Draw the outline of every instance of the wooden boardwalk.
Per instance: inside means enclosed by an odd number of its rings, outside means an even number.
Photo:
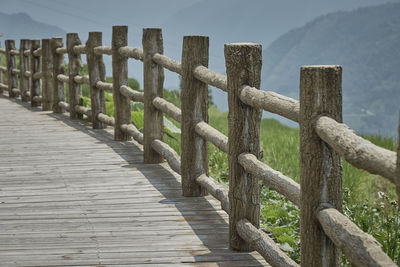
[[[263,266],[267,265],[258,253],[235,253],[228,249],[228,232],[227,215],[219,208],[219,203],[211,197],[185,198],[181,196],[179,176],[175,175],[166,164],[144,164],[141,146],[134,142],[113,142],[110,130],[92,130],[88,124],[82,121],[72,121],[64,114],[58,115],[35,108],[1,95],[0,100],[0,266],[143,266]]]

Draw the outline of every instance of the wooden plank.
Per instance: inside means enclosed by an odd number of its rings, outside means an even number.
[[[186,198],[181,195],[180,177],[170,170],[167,164],[143,164],[143,148],[134,142],[117,142],[113,140],[112,129],[104,129],[93,132],[89,123],[76,120],[70,121],[67,114],[55,114],[41,111],[19,101],[10,101],[4,96],[0,96],[0,113],[9,115],[0,117],[0,261],[2,266],[43,266],[66,265],[71,266],[94,265],[131,266],[156,265],[167,266],[171,265],[224,266],[262,266],[266,264],[259,254],[231,252],[228,248],[228,216],[219,206],[219,202],[210,196]]]

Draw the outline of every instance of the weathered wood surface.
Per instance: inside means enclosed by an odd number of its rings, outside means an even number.
[[[158,64],[171,71],[179,74],[182,75],[182,68],[181,63],[170,58],[162,54],[157,53],[153,55],[153,61]]]
[[[57,53],[57,49],[63,46],[63,38],[52,38],[50,44],[51,49],[52,53],[53,65],[53,82],[54,88],[51,88],[54,90],[53,99],[53,112],[58,113],[62,113],[66,110],[61,106],[57,104],[61,101],[65,101],[65,90],[64,81],[60,81],[58,78],[58,75],[64,75],[65,73],[64,55]]]
[[[314,128],[316,118],[323,114],[331,117],[337,121],[342,122],[342,91],[341,82],[342,68],[338,66],[331,66],[302,66],[300,76],[300,113],[299,117],[300,125],[300,202],[301,210],[300,214],[301,236],[301,262],[303,266],[317,267],[324,266],[340,266],[340,251],[325,234],[315,217],[317,209],[321,203],[328,204],[340,211],[342,210],[342,168],[340,156],[321,140]]]
[[[230,247],[239,251],[247,251],[253,249],[250,245],[244,241],[237,231],[237,223],[244,218],[251,222],[257,228],[259,228],[260,220],[260,188],[258,179],[253,175],[247,173],[238,161],[239,155],[243,153],[251,153],[255,155],[260,155],[260,132],[261,110],[243,104],[240,100],[240,88],[245,84],[258,88],[260,87],[261,65],[261,45],[252,43],[236,43],[232,44],[225,44],[224,50],[227,76],[228,100],[229,107],[228,122],[229,134],[228,132],[229,146],[228,152],[229,170],[229,192],[230,214],[229,224],[230,230]]]
[[[31,41],[27,39],[21,39],[20,42],[20,68],[19,85],[21,92],[21,100],[26,102],[30,100],[30,98],[27,94],[30,90],[30,78],[29,80],[30,75],[26,75],[26,72],[28,72],[30,68],[29,63],[29,56],[25,55],[24,51],[31,48]]]
[[[82,115],[76,112],[74,107],[79,104],[80,98],[82,93],[81,84],[75,81],[75,77],[81,75],[82,67],[81,55],[75,52],[74,49],[75,46],[81,45],[81,42],[77,33],[67,33],[67,44],[69,76],[69,102],[72,108],[70,110],[70,118],[73,119],[79,118],[82,119],[83,117]]]
[[[7,96],[0,96],[0,153],[0,266],[44,266],[65,265],[106,266],[115,265],[130,266],[134,265],[181,266],[268,266],[258,253],[239,253],[228,250],[228,231],[227,216],[219,207],[219,202],[211,197],[186,198],[181,196],[179,180],[166,164],[143,164],[143,153],[136,142],[114,142],[111,130],[92,130],[90,126],[81,120],[70,120],[66,114],[55,114],[41,111],[17,100],[9,100]]]
[[[31,106],[33,107],[40,106],[41,102],[36,98],[40,96],[41,86],[41,82],[37,77],[40,72],[41,75],[40,64],[40,57],[35,55],[34,51],[40,48],[40,40],[33,40],[31,41],[30,64],[30,69],[31,73],[30,82],[30,94]]]
[[[173,104],[162,98],[158,97],[157,97],[153,99],[153,105],[158,109],[175,120],[180,123],[182,118],[181,109],[177,107]]]
[[[9,96],[14,98],[18,96],[17,94],[13,92],[13,88],[18,88],[18,77],[11,71],[16,68],[16,60],[15,56],[11,54],[11,50],[15,49],[15,44],[14,40],[7,40],[5,41],[6,51],[6,61],[8,73],[7,74],[7,82],[8,86]]]
[[[226,153],[228,153],[228,137],[211,126],[207,123],[203,121],[199,121],[195,126],[195,132],[200,136],[206,140],[212,143],[222,151]]]
[[[356,167],[363,169],[373,174],[378,174],[388,179],[393,183],[395,183],[396,177],[396,152],[391,151],[375,145],[369,141],[355,134],[346,124],[340,123],[333,119],[323,115],[322,117],[318,118],[315,124],[315,129],[320,138],[323,140],[347,161]]]
[[[208,66],[209,46],[209,38],[205,36],[184,36],[182,51],[182,64],[181,97],[181,151],[182,163],[181,167],[183,196],[201,196],[207,194],[206,190],[196,182],[196,178],[203,174],[208,175],[208,144],[202,137],[196,134],[195,129],[196,122],[203,121],[208,122],[208,85],[196,79],[193,75],[193,69],[198,65]]]
[[[227,91],[227,77],[224,75],[213,71],[202,65],[200,65],[193,69],[193,74],[195,78],[207,84],[211,85],[220,89],[224,91]]]
[[[351,266],[366,267],[377,267],[381,266],[390,267],[395,267],[396,265],[390,258],[388,255],[383,252],[380,244],[371,235],[360,230],[351,220],[334,208],[328,208],[320,207],[323,209],[317,213],[317,217],[324,231],[335,244],[345,255],[348,260],[354,265]]]
[[[134,90],[128,86],[122,85],[120,88],[120,93],[125,96],[129,98],[131,101],[140,102],[144,103],[144,96],[143,92],[139,92]]]

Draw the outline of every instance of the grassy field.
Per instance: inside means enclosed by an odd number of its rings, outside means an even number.
[[[373,235],[381,243],[383,250],[400,266],[400,216],[396,199],[395,187],[380,176],[370,174],[365,171],[358,169],[343,161],[343,190],[344,205],[343,212],[364,231]],[[299,238],[299,209],[284,197],[263,185],[261,189],[261,223],[262,229],[278,242],[282,248],[295,260],[299,263],[300,257]],[[277,170],[299,182],[299,129],[285,126],[273,119],[263,119],[261,123],[261,143],[264,150],[264,156],[262,161]],[[223,183],[228,183],[229,177],[227,155],[209,143],[209,168],[210,176]],[[209,123],[215,128],[227,135],[228,131],[227,113],[211,105],[209,109]],[[397,141],[393,138],[384,138],[380,136],[363,136],[373,143],[387,149],[395,151],[397,147]],[[168,128],[165,128],[164,140],[180,154],[180,134],[170,132]],[[140,130],[143,126],[143,104],[132,104],[132,120]],[[179,91],[164,91],[164,98],[180,107]],[[111,94],[107,94],[107,114],[113,117],[113,107]],[[138,89],[138,84],[131,80],[131,87]],[[343,265],[348,266],[348,262],[343,257]],[[179,127],[179,123],[174,123]]]

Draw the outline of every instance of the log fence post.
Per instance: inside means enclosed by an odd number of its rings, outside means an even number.
[[[247,105],[241,102],[239,98],[240,90],[243,85],[248,85],[256,88],[260,88],[260,79],[262,59],[261,52],[262,52],[261,45],[252,43],[236,43],[234,44],[225,44],[224,50],[226,66],[229,110],[228,120],[229,132],[228,137],[230,141],[228,150],[229,172],[229,201],[230,205],[229,222],[229,242],[230,246],[233,250],[244,251],[251,251],[252,249],[249,244],[244,241],[237,232],[237,224],[241,219],[245,218],[249,221],[257,228],[259,228],[260,212],[260,188],[258,179],[245,171],[238,161],[238,156],[243,153],[252,153],[258,158],[260,154],[260,132],[261,110]]]
[[[201,121],[208,122],[208,85],[196,79],[193,74],[193,69],[199,65],[208,67],[209,38],[204,36],[185,36],[183,40],[182,60],[181,103],[182,116],[181,129],[181,146],[182,150],[181,159],[181,165],[182,187],[183,196],[202,196],[207,194],[206,189],[196,182],[196,178],[203,174],[208,175],[208,146],[207,141],[195,133],[195,125]]]
[[[128,85],[128,58],[121,56],[119,52],[119,48],[123,47],[128,45],[128,41],[127,37],[128,27],[126,26],[113,26],[112,37],[112,63],[113,85],[114,113],[115,120],[114,133],[114,139],[120,141],[130,140],[130,135],[126,133],[121,130],[121,125],[126,124],[130,125],[132,121],[131,116],[130,99],[127,97],[121,94],[120,89],[121,85]]]
[[[53,108],[52,108],[54,113],[61,113],[65,112],[65,108],[58,105],[58,103],[65,100],[65,93],[64,82],[59,81],[57,77],[58,74],[65,74],[64,55],[56,53],[56,49],[63,47],[63,42],[62,38],[57,37],[51,39],[51,49],[53,61],[53,82],[54,86],[53,103]]]
[[[36,107],[41,105],[41,102],[37,99],[40,95],[40,79],[36,78],[35,80],[34,75],[34,74],[40,72],[40,56],[38,56],[34,55],[34,51],[40,48],[40,40],[31,40],[30,55],[30,69],[31,73],[30,78],[30,97],[31,105],[32,107]]]
[[[301,260],[302,266],[340,266],[340,251],[325,234],[316,217],[317,213],[321,207],[332,207],[342,212],[342,169],[340,156],[319,138],[315,130],[315,123],[317,118],[322,115],[330,117],[342,123],[342,95],[341,80],[342,70],[340,66],[303,66],[300,72],[300,114],[299,118],[300,128],[300,181],[301,195],[300,200]]]
[[[20,42],[20,50],[19,48],[20,56],[20,69],[19,82],[21,94],[21,99],[24,103],[30,100],[30,98],[27,94],[27,92],[30,92],[30,77],[26,77],[26,71],[29,71],[29,56],[28,56],[24,54],[25,50],[30,50],[31,45],[31,41],[27,39],[21,39]]]
[[[78,105],[81,97],[81,85],[74,80],[74,76],[81,75],[82,66],[80,54],[74,52],[73,47],[77,45],[81,45],[81,42],[77,33],[67,33],[67,48],[68,58],[69,80],[69,93],[70,115],[70,119],[82,119],[83,115],[75,111],[75,106]]]
[[[153,99],[156,97],[162,97],[163,92],[164,72],[163,67],[155,63],[152,58],[155,53],[163,54],[163,41],[161,29],[155,28],[145,28],[143,31],[142,43],[143,49],[143,62],[144,84],[144,163],[159,163],[163,161],[163,157],[153,149],[151,145],[153,140],[157,139],[163,141],[163,113],[153,105]]]
[[[4,80],[3,71],[0,70],[0,83],[3,84],[4,84]],[[0,66],[3,66],[3,56],[1,52],[0,55]],[[2,94],[3,93],[3,89],[0,85],[0,94]],[[1,42],[0,44],[0,49],[1,47]]]
[[[18,88],[18,79],[17,75],[13,71],[16,67],[16,56],[11,54],[11,50],[15,50],[15,41],[13,40],[7,40],[5,41],[6,51],[7,67],[8,83],[8,87],[9,97],[11,98],[15,98],[19,95],[12,91],[13,88]]]
[[[103,90],[99,89],[95,84],[99,81],[105,82],[105,66],[103,60],[103,56],[95,53],[94,50],[95,47],[102,46],[102,32],[89,32],[89,36],[86,44],[87,62],[89,74],[90,89],[91,101],[92,117],[93,129],[102,129],[106,128],[106,124],[100,121],[97,117],[99,113],[107,114],[106,113],[105,94]]]
[[[51,49],[51,39],[42,39],[42,66],[41,64],[42,72],[42,107],[43,111],[47,111],[52,110],[53,106],[54,85],[53,74],[53,57]]]

